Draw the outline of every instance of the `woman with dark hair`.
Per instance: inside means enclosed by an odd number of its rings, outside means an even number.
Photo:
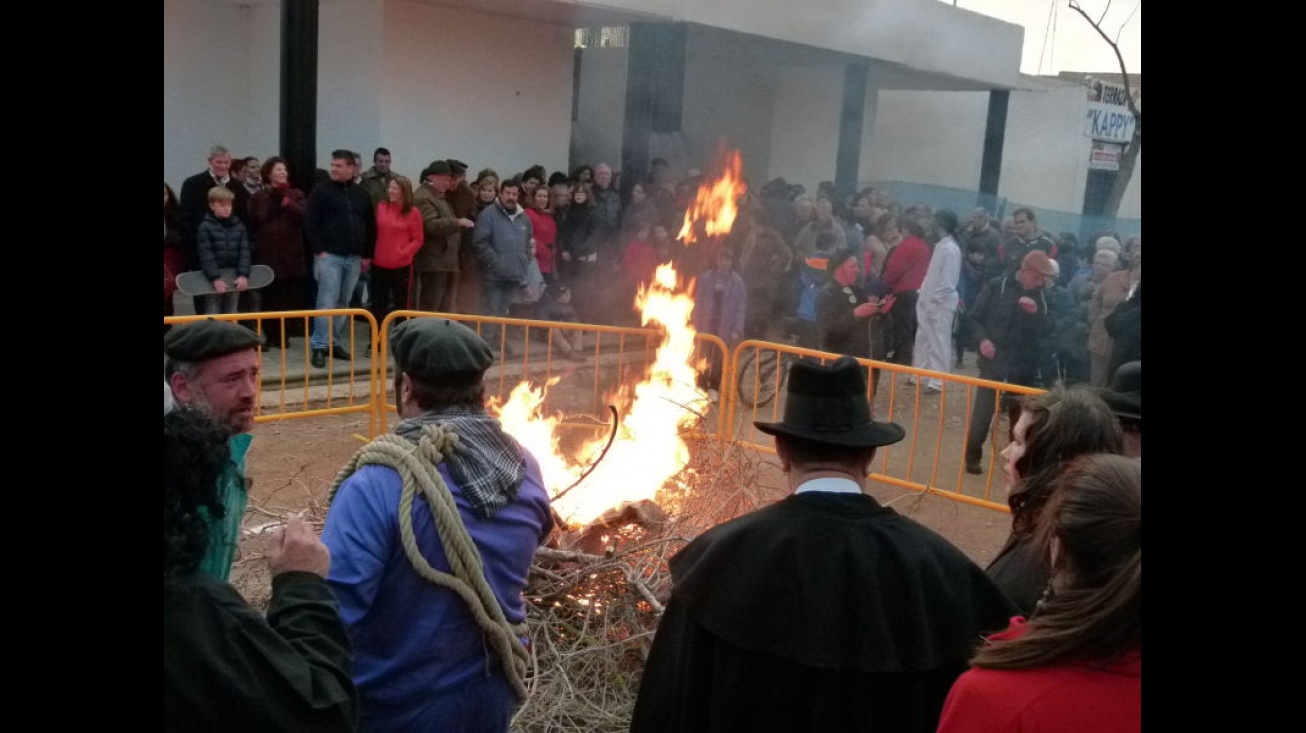
[[[351,678],[352,649],[334,597],[324,579],[331,563],[328,549],[300,517],[289,519],[283,532],[272,540],[268,561],[273,587],[266,617],[249,605],[234,587],[198,569],[208,547],[211,519],[225,512],[216,491],[218,477],[229,460],[226,432],[201,411],[183,407],[164,414],[164,644],[165,730],[208,731],[269,730],[354,731],[357,721],[357,694]]]
[[[251,234],[254,241],[253,263],[270,266],[276,278],[270,285],[251,294],[257,311],[311,310],[313,305],[309,295],[309,259],[305,245],[303,221],[307,198],[302,191],[291,186],[287,160],[278,156],[271,156],[264,161],[261,174],[266,186],[252,196],[250,204]],[[307,321],[302,318],[291,318],[284,323],[278,319],[263,320],[261,326],[267,338],[267,347],[276,348],[288,344],[291,336],[304,336]]]
[[[580,321],[588,323],[600,323],[596,319],[599,315],[594,300],[598,285],[595,281],[598,256],[596,246],[598,224],[590,189],[583,185],[576,185],[572,190],[569,205],[564,212],[558,231],[557,243],[561,281],[569,285],[572,291],[572,301]]]
[[[992,636],[971,660],[972,668],[953,684],[940,719],[939,733],[1010,733],[1069,730],[1091,733],[1127,733],[1141,730],[1141,460],[1103,453],[1080,457],[1066,469],[1041,518],[1038,544],[1052,567],[1051,592],[1028,621],[1016,616],[1008,630]]]
[[[1009,490],[1008,501],[1012,516],[1012,530],[1002,549],[985,570],[1025,615],[1032,613],[1040,597],[1049,587],[1050,568],[1045,554],[1036,542],[1038,517],[1053,496],[1056,480],[1068,461],[1088,453],[1123,454],[1123,435],[1118,422],[1108,405],[1096,394],[1084,387],[1067,388],[1057,387],[1047,393],[1025,396],[1021,411],[1012,433],[1012,441],[1002,452]]]
[[[556,251],[558,229],[551,204],[552,198],[549,188],[541,187],[536,189],[530,199],[524,202],[526,213],[531,222],[534,242],[534,252],[541,275],[547,284],[553,284],[557,282],[554,264],[557,256]]]

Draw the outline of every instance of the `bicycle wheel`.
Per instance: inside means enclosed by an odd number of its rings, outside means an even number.
[[[775,396],[779,386],[776,379],[778,353],[772,350],[754,349],[742,358],[737,374],[736,384],[740,401],[744,404],[750,404],[755,408],[768,404]]]

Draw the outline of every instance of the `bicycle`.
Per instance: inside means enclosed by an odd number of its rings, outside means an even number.
[[[770,403],[786,383],[792,364],[804,357],[795,354],[758,345],[741,355],[736,372],[736,390],[741,404],[758,408]],[[793,346],[797,341],[798,334],[795,319],[786,319],[784,327],[785,341],[779,345]]]

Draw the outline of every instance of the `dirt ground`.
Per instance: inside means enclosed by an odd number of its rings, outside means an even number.
[[[264,581],[263,542],[288,513],[304,510],[318,520],[325,516],[330,489],[338,471],[364,443],[369,426],[366,415],[348,414],[266,422],[256,425],[249,460],[249,474],[253,480],[240,557],[234,574],[237,586],[252,596],[260,595],[257,588]],[[872,481],[871,490],[878,500],[938,531],[983,566],[994,556],[1007,534],[1010,519],[1008,514],[943,497]],[[756,472],[757,494],[781,499],[788,490],[773,456],[754,453],[760,466]],[[905,460],[908,452],[925,450],[919,446],[910,451],[905,448],[890,457],[893,461]],[[928,422],[931,408],[928,404],[919,409],[922,420]],[[771,419],[768,415],[739,415],[739,420]],[[956,469],[950,464],[939,471],[945,474]],[[1001,494],[1003,488],[990,486],[989,491]],[[939,408],[936,402],[933,409],[936,416]]]

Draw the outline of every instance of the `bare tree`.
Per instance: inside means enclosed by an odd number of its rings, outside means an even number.
[[[1114,38],[1103,29],[1103,22],[1106,12],[1104,8],[1101,18],[1094,19],[1082,8],[1076,0],[1069,0],[1069,7],[1085,19],[1109,46],[1117,58],[1123,80],[1126,106],[1136,119],[1131,140],[1126,145],[1122,153],[1118,171],[1103,210],[1103,215],[1114,218],[1117,214],[1125,192],[1132,177],[1136,163],[1141,150],[1141,136],[1142,126],[1140,106],[1141,98],[1141,89],[1136,96],[1131,88],[1128,71],[1118,44],[1118,35]],[[1127,18],[1121,29],[1129,22]]]

